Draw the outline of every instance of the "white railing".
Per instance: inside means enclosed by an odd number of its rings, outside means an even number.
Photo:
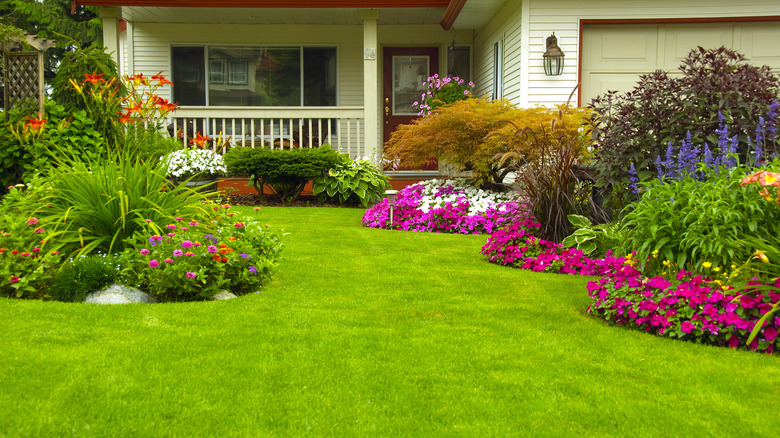
[[[186,146],[199,133],[212,139],[220,136],[226,141],[219,152],[224,152],[229,147],[237,145],[252,147],[282,148],[317,147],[323,144],[329,144],[336,150],[354,157],[368,155],[365,144],[364,111],[362,107],[181,107],[174,111],[169,119],[168,130],[171,134],[179,137]],[[212,146],[217,147],[217,142],[213,141]]]

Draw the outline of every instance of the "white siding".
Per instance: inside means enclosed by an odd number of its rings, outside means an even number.
[[[518,105],[521,99],[521,56],[522,52],[521,43],[521,1],[509,0],[490,21],[486,27],[476,32],[474,39],[473,81],[475,82],[475,94],[479,96],[486,95],[490,96],[493,91],[493,47],[498,40],[503,39],[503,57],[504,61],[503,76],[503,96]]]
[[[651,1],[630,0],[593,0],[585,2],[578,0],[525,0],[530,2],[529,13],[529,40],[527,46],[529,51],[528,74],[529,79],[528,96],[528,104],[552,105],[565,102],[578,80],[579,27],[581,19],[666,19],[780,16],[780,0],[745,0],[737,3],[732,0],[659,0]],[[548,77],[543,74],[542,55],[544,51],[544,39],[553,32],[557,35],[559,45],[566,55],[564,74],[557,77]]]

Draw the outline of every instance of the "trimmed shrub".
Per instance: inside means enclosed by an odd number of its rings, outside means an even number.
[[[68,302],[80,302],[84,300],[86,295],[100,290],[113,283],[118,276],[121,266],[119,257],[102,255],[79,256],[71,262],[65,264],[56,275],[49,291],[50,295],[56,300]]]
[[[340,155],[328,145],[324,145],[318,148],[305,148],[288,150],[280,149],[234,147],[225,154],[224,161],[229,175],[249,175],[254,186],[260,196],[264,196],[263,189],[267,186],[284,202],[297,200],[307,182],[323,176],[340,162]]]

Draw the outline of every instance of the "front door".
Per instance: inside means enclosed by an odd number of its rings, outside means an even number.
[[[410,123],[418,117],[418,110],[413,106],[414,102],[419,102],[426,88],[423,84],[431,76],[438,73],[438,47],[385,47],[383,53],[383,127],[383,137],[385,142],[389,139],[391,134],[399,125]],[[438,166],[434,164],[417,170],[436,170]],[[411,169],[401,163],[401,169],[407,170]]]

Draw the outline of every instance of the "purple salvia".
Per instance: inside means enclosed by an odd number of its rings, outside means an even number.
[[[704,148],[704,159],[703,161],[705,165],[709,168],[714,168],[715,161],[711,152],[709,145],[705,141]]]
[[[658,175],[658,179],[662,181],[663,181],[665,174],[665,173],[662,168],[663,164],[660,154],[659,156],[658,154],[655,164]]]
[[[669,140],[665,156],[666,160],[664,163],[665,172],[665,176],[672,179],[676,178],[675,166],[674,153],[674,148]]]
[[[639,191],[637,185],[636,185],[639,181],[635,168],[634,163],[632,162],[630,163],[629,172],[629,179],[630,183],[629,186],[631,189],[632,193],[637,194],[638,194]]]

